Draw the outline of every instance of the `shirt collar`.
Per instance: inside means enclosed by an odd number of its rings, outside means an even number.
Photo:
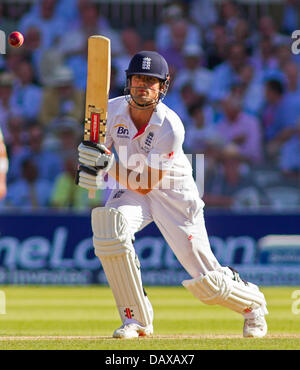
[[[147,127],[151,125],[156,125],[161,126],[163,122],[166,115],[166,106],[161,102],[157,104],[156,109],[153,113],[147,126]],[[123,116],[129,116],[129,106],[125,98],[124,99],[120,105],[117,113]]]
[[[166,109],[165,105],[161,102],[157,104],[156,109],[153,113],[149,122],[149,125],[156,125],[161,126],[163,122],[166,115]]]

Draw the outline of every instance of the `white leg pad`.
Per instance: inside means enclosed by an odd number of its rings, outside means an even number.
[[[268,313],[266,309],[266,302],[263,293],[259,291],[258,287],[252,283],[244,282],[241,279],[237,280],[233,280],[234,276],[232,273],[225,272],[226,268],[224,270],[216,271],[211,271],[204,275],[190,280],[186,280],[181,283],[189,290],[190,290],[194,296],[204,303],[211,305],[217,304],[226,307],[244,315],[248,314],[257,309],[261,309],[264,314]]]
[[[133,319],[145,326],[152,324],[153,316],[153,312],[150,302],[144,293],[141,277],[139,263],[132,244],[130,231],[126,220],[122,213],[113,208],[105,207],[99,207],[92,210],[92,219],[93,241],[96,254],[99,258],[116,301],[120,316],[123,323],[128,319]]]

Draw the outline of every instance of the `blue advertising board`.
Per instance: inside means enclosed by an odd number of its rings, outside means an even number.
[[[0,284],[106,284],[106,279],[98,258],[94,255],[92,241],[92,232],[90,222],[90,214],[56,213],[48,213],[16,214],[0,214]],[[269,214],[205,211],[206,225],[212,249],[220,263],[224,266],[233,266],[238,270],[243,278],[261,285],[300,285],[300,242],[298,243],[300,231],[300,214]],[[179,285],[181,281],[189,277],[180,264],[154,224],[150,224],[136,235],[135,247],[141,263],[143,281],[145,285]],[[295,236],[290,245],[273,245],[264,246],[262,242],[267,235],[284,235]]]

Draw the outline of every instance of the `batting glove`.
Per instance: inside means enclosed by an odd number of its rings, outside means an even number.
[[[77,171],[75,182],[79,186],[88,190],[95,190],[95,191],[101,188],[103,183],[103,178],[102,173],[98,169],[86,166],[80,165]]]
[[[102,170],[108,172],[113,165],[115,160],[113,153],[103,145],[90,142],[84,141],[78,146],[79,156],[79,163],[85,166],[98,168],[98,170]]]

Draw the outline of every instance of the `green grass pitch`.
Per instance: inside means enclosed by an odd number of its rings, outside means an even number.
[[[253,350],[300,349],[300,314],[292,309],[294,300],[292,294],[298,287],[268,287],[262,288],[268,303],[269,314],[267,318],[269,330],[268,335],[263,339],[242,338],[243,318],[239,314],[218,306],[207,306],[198,301],[186,290],[182,287],[145,287],[154,308],[154,337],[126,340],[114,339],[110,336],[116,328],[120,326],[120,321],[110,288],[101,286],[75,287],[34,286],[1,286],[0,290],[4,291],[6,298],[6,314],[0,314],[0,350],[38,349],[59,350],[173,350],[232,349]],[[300,303],[298,307],[300,312]]]

